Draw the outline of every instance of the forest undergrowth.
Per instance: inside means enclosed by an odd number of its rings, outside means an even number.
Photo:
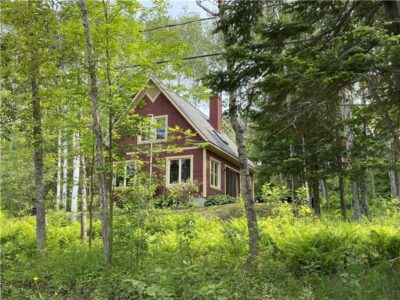
[[[34,217],[11,218],[2,213],[0,217],[1,239],[1,293],[3,299],[238,299],[400,299],[400,230],[400,212],[394,207],[371,207],[371,211],[381,215],[370,220],[365,218],[358,222],[343,221],[332,214],[325,213],[325,217],[316,220],[307,209],[301,209],[299,217],[293,217],[291,205],[281,205],[271,210],[269,216],[260,217],[261,252],[255,272],[246,273],[243,268],[247,255],[247,230],[245,217],[235,217],[223,220],[210,214],[206,217],[194,211],[174,211],[169,209],[135,210],[117,210],[114,222],[112,267],[106,269],[102,262],[101,223],[95,219],[91,248],[87,240],[82,242],[79,222],[71,223],[63,212],[52,212],[48,214],[48,246],[45,253],[38,253],[36,249]]]

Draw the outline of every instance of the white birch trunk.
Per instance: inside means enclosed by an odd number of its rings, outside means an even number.
[[[79,136],[78,132],[73,134],[73,139],[72,144],[74,156],[73,161],[73,184],[71,196],[71,213],[72,213],[71,217],[72,221],[77,221],[78,201],[79,184],[80,170],[80,159],[78,143],[79,141]]]
[[[328,185],[327,184],[326,179],[322,179],[320,182],[323,194],[324,199],[326,202],[327,208],[330,208],[329,193]]]
[[[57,173],[57,178],[56,197],[56,208],[58,211],[60,207],[61,195],[61,175],[62,155],[62,149],[61,132],[59,132],[58,143],[58,147]]]
[[[85,156],[82,155],[80,158],[81,168],[82,179],[81,198],[82,203],[81,218],[81,236],[82,240],[85,240],[87,235],[86,233],[87,231],[86,227],[87,201],[87,189],[86,168],[86,163]]]
[[[68,186],[68,146],[67,135],[64,136],[63,145],[63,176],[62,195],[62,199],[63,209],[66,213],[67,206]]]
[[[347,93],[344,93],[343,101],[341,107],[341,112],[342,120],[348,120],[352,118],[352,112],[351,108],[354,103],[351,91]],[[360,205],[359,198],[359,193],[358,189],[359,187],[355,178],[353,178],[351,188],[352,186],[352,205],[354,212],[354,216],[356,220],[359,220],[361,215]],[[344,126],[344,129],[346,137],[346,148],[349,152],[353,148],[354,138],[354,131],[348,126]],[[354,159],[352,159],[348,153],[349,165],[350,168],[354,168]]]

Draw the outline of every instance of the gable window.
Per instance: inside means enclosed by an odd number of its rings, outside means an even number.
[[[167,184],[183,183],[184,182],[192,180],[193,174],[193,160],[192,156],[186,156],[188,157],[167,158]]]
[[[221,188],[221,164],[218,160],[211,158],[210,161],[210,186],[214,188],[219,189]]]
[[[159,141],[165,141],[167,137],[167,116],[153,116],[155,117],[151,117],[146,129],[140,136],[139,141],[141,143]]]

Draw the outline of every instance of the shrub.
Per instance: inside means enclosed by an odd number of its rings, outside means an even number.
[[[220,205],[232,203],[234,203],[236,202],[236,198],[232,196],[228,195],[214,195],[216,196],[211,196],[207,197],[205,204],[206,207]]]
[[[120,187],[115,188],[114,192],[114,196],[113,198],[116,203],[118,207],[123,208],[127,206],[134,209],[142,205],[145,201],[149,201],[154,195],[158,185],[155,183],[150,183],[144,182],[146,183],[135,184],[134,186]]]
[[[279,185],[273,185],[272,183],[266,182],[262,187],[262,199],[269,202],[280,202],[287,198],[289,195],[286,185],[282,185],[278,186]]]
[[[195,198],[199,196],[199,184],[195,181],[187,181],[185,182],[173,184],[168,187],[167,198],[167,202],[169,206],[182,207],[187,207],[195,205]]]

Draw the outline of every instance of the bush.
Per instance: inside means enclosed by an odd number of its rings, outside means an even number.
[[[168,188],[166,203],[168,204],[168,207],[189,207],[195,205],[195,198],[199,196],[199,184],[195,181],[185,181],[187,182],[178,183],[170,185]]]
[[[278,186],[279,185],[273,185],[272,183],[266,182],[262,187],[262,199],[268,202],[274,202],[272,203],[283,202],[289,195],[289,193],[287,189],[286,185],[282,185]]]
[[[135,209],[141,206],[143,206],[144,202],[149,201],[153,198],[158,185],[155,183],[150,184],[146,182],[145,183],[135,184],[134,186],[120,187],[115,188],[113,198],[119,208],[129,207],[130,208]]]
[[[220,205],[232,203],[234,203],[236,202],[236,198],[232,196],[228,195],[214,195],[216,196],[211,196],[207,197],[205,204],[206,207]]]

